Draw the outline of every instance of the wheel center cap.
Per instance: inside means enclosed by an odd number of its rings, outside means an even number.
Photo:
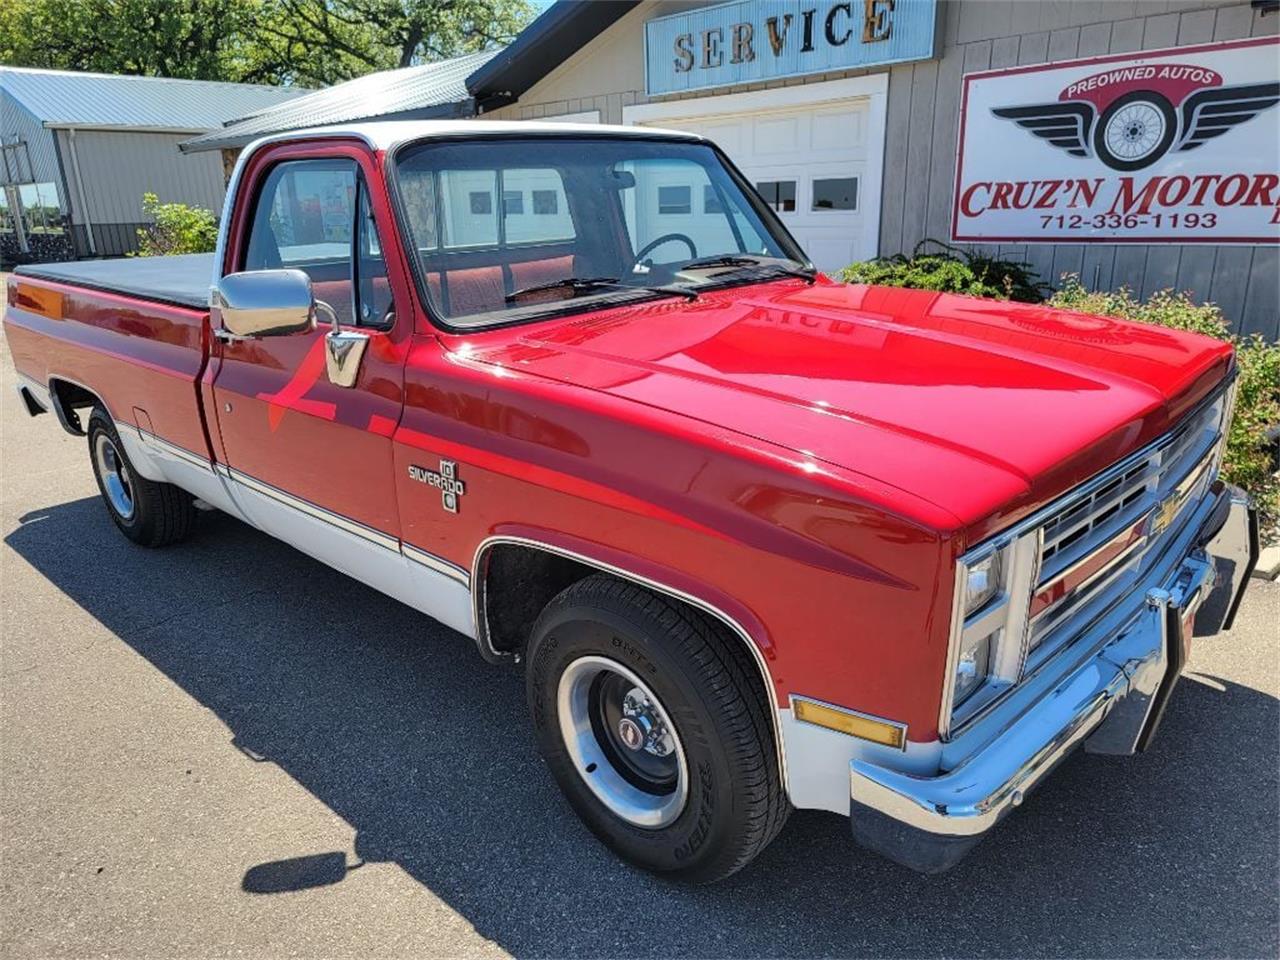
[[[630,717],[623,717],[618,723],[618,735],[624,746],[633,751],[639,750],[644,746],[645,734],[640,725]]]

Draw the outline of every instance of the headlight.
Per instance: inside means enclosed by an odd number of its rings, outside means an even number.
[[[1003,566],[1001,552],[995,552],[968,568],[965,590],[965,615],[967,616],[978,610],[1000,591],[1002,586]]]
[[[994,634],[989,634],[982,637],[962,640],[956,671],[954,686],[954,701],[957,705],[965,701],[988,678],[990,671],[990,656]]]
[[[1041,538],[1039,528],[1028,530],[1014,530],[972,550],[958,562],[951,644],[940,726],[943,737],[948,736],[953,722],[963,722],[1018,681],[1023,667],[1029,605],[1038,566]]]

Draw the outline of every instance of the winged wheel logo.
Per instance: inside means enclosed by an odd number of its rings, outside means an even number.
[[[1187,63],[1122,67],[1084,78],[1065,87],[1056,102],[995,108],[991,112],[1074,157],[1097,158],[1116,171],[1134,171],[1150,166],[1169,153],[1194,150],[1280,103],[1280,82],[1224,86],[1219,72]]]

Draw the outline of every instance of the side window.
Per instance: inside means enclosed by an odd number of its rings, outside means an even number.
[[[258,195],[242,270],[300,269],[311,278],[315,298],[332,307],[343,324],[381,325],[391,309],[385,262],[355,161],[345,159],[287,161],[273,168],[264,181]]]

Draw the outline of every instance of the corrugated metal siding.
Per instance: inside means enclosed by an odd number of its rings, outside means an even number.
[[[164,202],[179,202],[220,211],[225,191],[221,159],[218,153],[184,155],[177,149],[184,135],[105,131],[76,131],[75,145],[89,217],[95,226],[110,224],[135,224],[144,220],[141,203],[143,192],[153,192]],[[75,202],[75,221],[83,223],[84,216],[75,197],[76,185],[71,167],[70,136],[67,131],[58,131],[69,183]]]
[[[432,63],[369,74],[261,112],[206,135],[190,140],[183,149],[194,151],[243,146],[260,136],[277,132],[407,113],[456,104],[469,104],[470,96],[465,85],[466,78],[499,51],[491,50]]]
[[[309,92],[305,89],[216,82],[0,67],[0,89],[5,89],[40,121],[51,125],[137,127],[193,131],[216,129],[229,121],[266,109]]]
[[[1260,15],[1244,0],[940,0],[940,59],[891,68],[881,214],[880,254],[908,252],[922,239],[949,236],[961,78],[964,73],[1005,66],[1280,33],[1280,14]],[[1027,260],[1047,279],[1078,271],[1087,285],[1110,290],[1125,285],[1145,294],[1169,285],[1218,302],[1235,329],[1280,340],[1280,248],[1256,246],[1024,245],[997,247],[1002,253]],[[532,119],[587,110],[599,110],[604,123],[622,123],[622,106],[650,101],[643,91],[644,21],[693,5],[658,2],[637,7],[527,92],[518,103],[489,114],[490,119]],[[660,98],[682,100],[823,81],[881,71],[855,70]]]
[[[6,143],[11,142],[15,136],[27,143],[35,182],[53,182],[61,186],[53,134],[44,128],[38,120],[0,88],[0,134]],[[65,209],[66,198],[61,197]]]

